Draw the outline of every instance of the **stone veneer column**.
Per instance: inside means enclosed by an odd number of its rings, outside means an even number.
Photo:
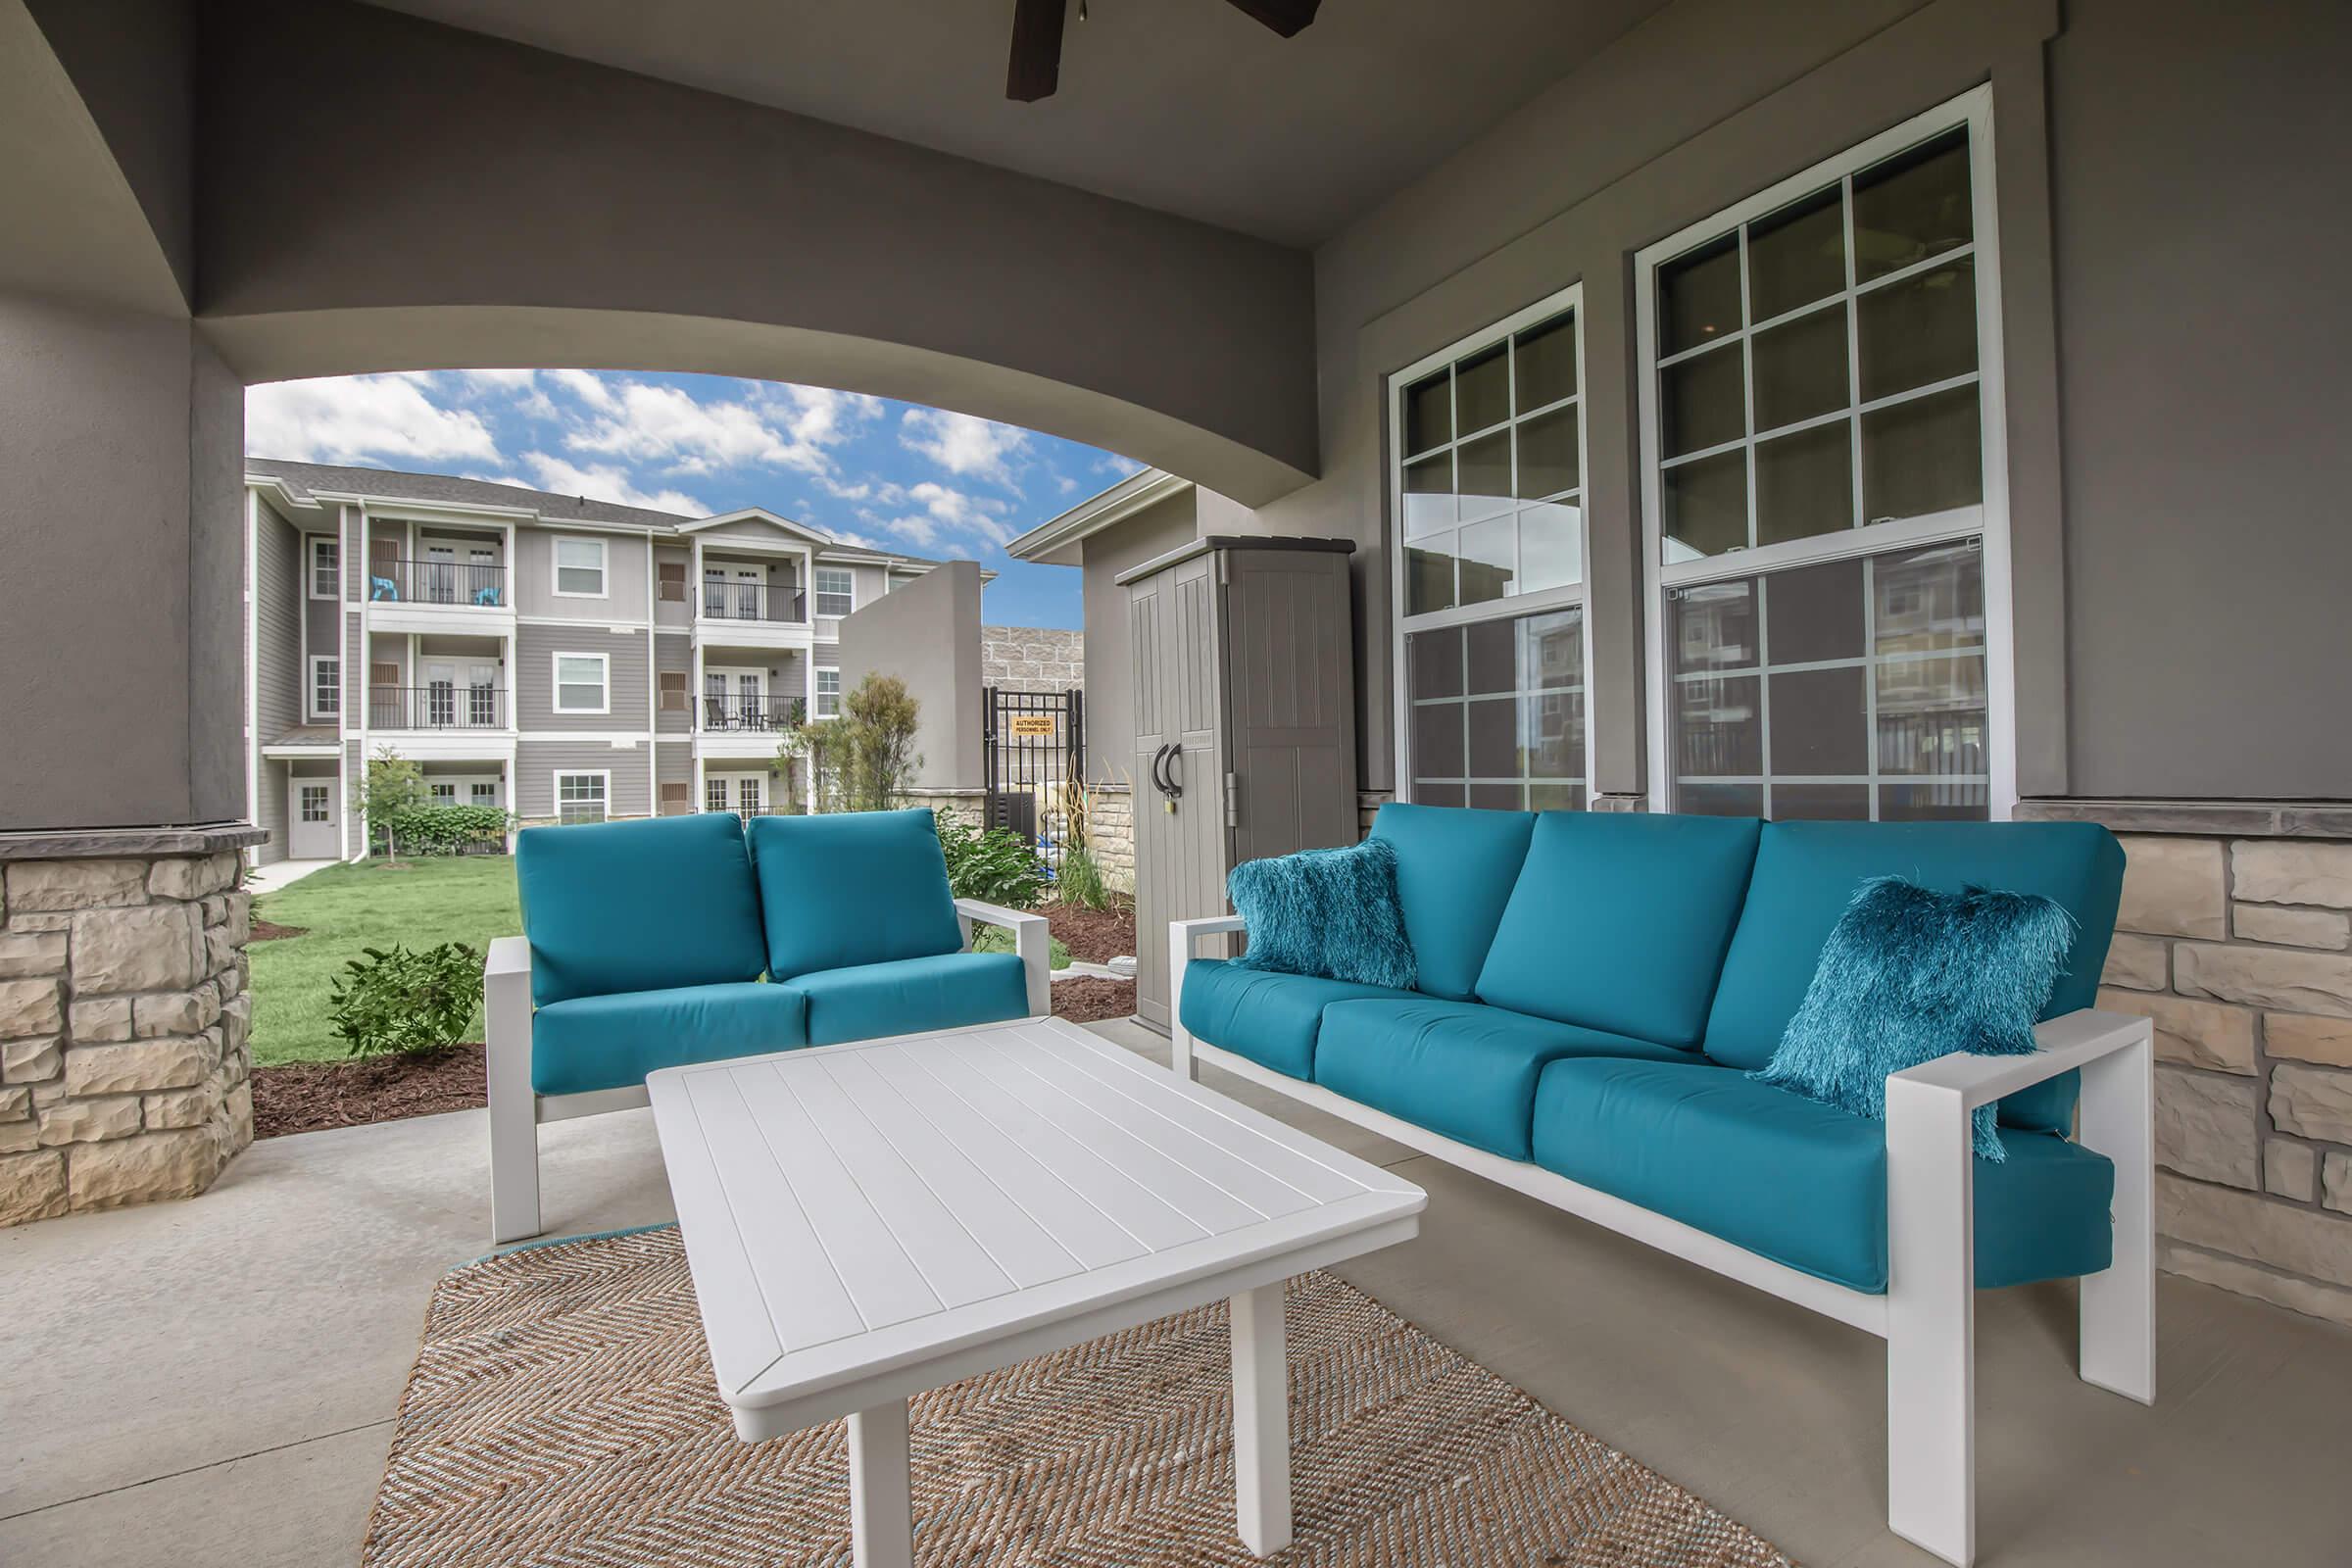
[[[2118,832],[2129,858],[2123,904],[2099,997],[2100,1006],[2149,1016],[2155,1025],[2158,1261],[2171,1271],[2352,1326],[2352,808],[2280,805],[2029,801],[2018,816],[2100,820]]]
[[[250,933],[250,895],[240,890],[239,848],[261,836],[249,828],[0,835],[0,1225],[201,1193],[253,1138],[248,1043],[251,1014],[244,949]]]
[[[1125,784],[1095,783],[1087,787],[1087,844],[1107,888],[1131,895],[1135,893],[1134,804],[1132,790]]]

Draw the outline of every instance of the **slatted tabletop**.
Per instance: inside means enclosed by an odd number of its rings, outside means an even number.
[[[648,1082],[719,1386],[745,1430],[786,1430],[870,1405],[879,1388],[925,1389],[1104,1327],[1123,1310],[1148,1315],[1230,1294],[1242,1272],[1272,1279],[1410,1237],[1426,1198],[1418,1188],[1059,1020],[1032,1020],[663,1070]]]

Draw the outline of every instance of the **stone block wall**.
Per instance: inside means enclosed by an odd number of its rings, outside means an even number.
[[[248,1041],[252,1011],[245,948],[250,932],[250,895],[239,890],[239,855],[227,848],[207,853],[10,860],[0,867],[0,1225],[201,1193],[253,1138]]]
[[[1089,785],[1087,795],[1089,848],[1107,887],[1131,896],[1135,893],[1134,796],[1128,785],[1107,783]]]
[[[1057,692],[1084,687],[1084,639],[1082,631],[1057,628],[982,626],[983,684],[1015,691]]]
[[[2352,1326],[2352,841],[2125,832],[2128,871],[2116,937],[2103,977],[2100,1006],[2145,1015],[2155,1023],[2157,1195],[2161,1267]]]

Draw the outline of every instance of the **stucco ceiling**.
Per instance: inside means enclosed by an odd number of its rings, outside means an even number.
[[[386,8],[879,133],[1290,244],[1312,246],[1430,168],[1662,5],[1664,0],[1326,0],[1316,24],[1285,41],[1220,0],[1089,0],[1090,21],[1068,23],[1058,93],[1037,104],[1009,103],[1003,94],[1013,0],[373,0]]]

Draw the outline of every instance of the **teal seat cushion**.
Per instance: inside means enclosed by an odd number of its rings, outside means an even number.
[[[1019,1018],[1028,1014],[1025,969],[1015,954],[956,952],[813,972],[795,977],[788,986],[807,997],[809,1044],[827,1045]]]
[[[1887,1276],[1886,1126],[1755,1081],[1739,1070],[1702,1062],[1562,1059],[1545,1066],[1534,1101],[1533,1152],[1537,1164],[1583,1185],[1600,1190],[1806,1273],[1869,1293],[1885,1292]],[[2111,1262],[2112,1162],[2053,1134],[2021,1132],[2007,1136],[2005,1161],[1974,1160],[1976,1283],[1986,1288],[2097,1272]]]
[[[1479,1000],[1516,1011],[1670,1046],[1697,1046],[1725,954],[1745,893],[1760,824],[1751,819],[1641,813],[1547,811],[1538,815],[1527,856],[1477,982]]]
[[[532,1038],[532,1084],[538,1095],[562,1095],[635,1086],[655,1069],[794,1049],[808,1044],[806,998],[789,987],[751,981],[576,998],[540,1007],[534,1015]]]
[[[1473,999],[1481,969],[1526,856],[1535,813],[1391,803],[1381,806],[1370,836],[1388,842],[1396,854],[1396,893],[1419,972],[1414,989],[1432,996],[1464,1002]]]
[[[1805,995],[1830,937],[1863,880],[1891,874],[1939,892],[1958,893],[1968,886],[2049,898],[2067,911],[2078,928],[2063,969],[2041,1014],[2044,1019],[2092,1005],[2116,917],[2124,868],[2123,849],[2106,828],[2084,823],[1936,823],[1774,822],[1763,828],[1748,893],[1705,1027],[1705,1054],[1731,1066],[1753,1069],[1767,1066]],[[2078,1081],[2070,1072],[2001,1102],[2000,1124],[2063,1132],[2070,1127]]]
[[[755,817],[748,834],[764,923],[767,971],[779,980],[858,965],[954,954],[963,947],[932,812],[919,809]]]
[[[1530,1128],[1538,1078],[1546,1063],[1573,1054],[1689,1060],[1687,1052],[1476,1004],[1424,1000],[1341,1001],[1325,1006],[1314,1057],[1316,1083],[1379,1110],[1503,1157],[1521,1160],[1531,1158]]]
[[[524,934],[531,948],[533,1001],[542,1006],[575,998],[757,980],[766,965],[758,894],[739,818],[730,813],[709,812],[645,820],[525,828],[516,836],[515,866]]]
[[[1208,958],[1188,963],[1177,1012],[1185,1028],[1199,1040],[1236,1053],[1292,1077],[1312,1081],[1317,1034],[1325,1006],[1335,1002],[1365,999],[1409,1000],[1415,993],[1359,983],[1247,968],[1232,960]]]

